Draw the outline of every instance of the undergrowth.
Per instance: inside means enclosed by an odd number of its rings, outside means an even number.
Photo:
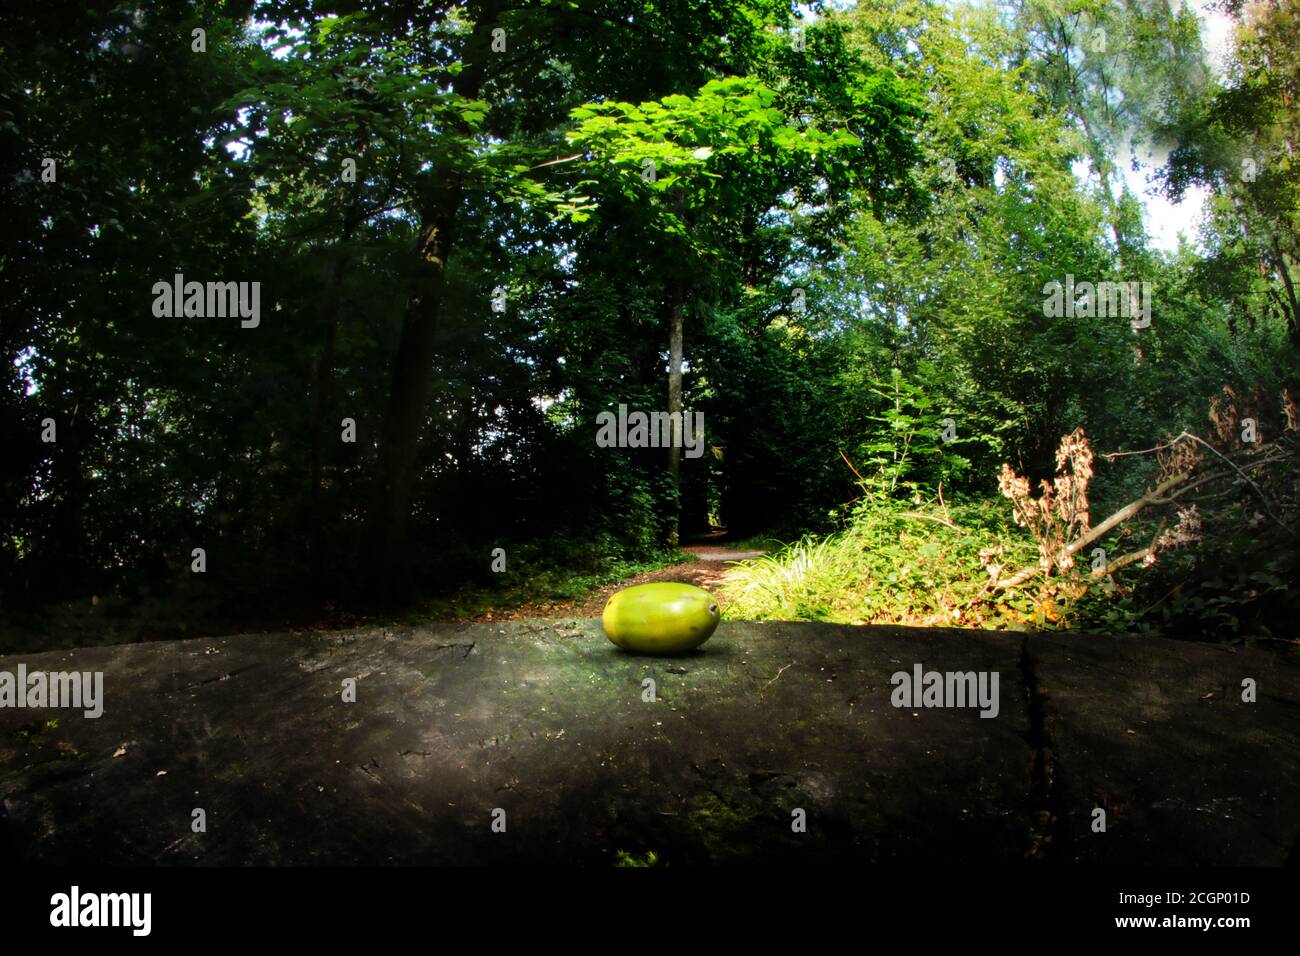
[[[819,538],[808,535],[772,554],[738,563],[723,581],[724,614],[728,619],[825,621],[839,623],[887,623],[932,626],[1000,627],[1053,624],[1062,616],[1053,604],[1021,591],[1000,595],[990,593],[989,558],[1004,566],[1031,564],[1038,558],[1034,539],[1017,529],[1006,509],[991,501],[931,503],[885,499],[860,504],[845,531]]]
[[[524,545],[510,549],[505,573],[493,575],[491,580],[463,587],[451,594],[432,596],[418,603],[403,619],[405,623],[420,623],[430,620],[467,620],[484,614],[506,612],[524,605],[549,602],[560,603],[582,599],[600,587],[689,560],[689,556],[675,549],[660,551],[645,557],[599,556],[566,557],[563,549],[550,542]]]

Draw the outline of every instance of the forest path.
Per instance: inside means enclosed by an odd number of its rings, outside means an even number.
[[[547,618],[600,619],[606,601],[614,592],[633,585],[656,582],[678,582],[691,584],[712,592],[719,587],[732,562],[760,556],[767,552],[735,549],[724,545],[725,535],[715,532],[695,539],[694,543],[682,547],[681,551],[692,556],[691,560],[603,585],[582,598],[557,602],[531,602],[512,609],[487,612],[472,618],[477,622]]]

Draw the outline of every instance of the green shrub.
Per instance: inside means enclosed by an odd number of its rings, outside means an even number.
[[[730,619],[777,619],[839,622],[998,627],[1017,626],[1043,617],[1042,624],[1056,624],[1061,612],[1020,591],[1007,595],[989,594],[989,563],[1012,569],[1033,564],[1038,559],[1034,542],[1013,524],[1006,510],[991,502],[937,504],[874,499],[860,503],[845,531],[819,539],[805,537],[774,554],[738,563],[723,581],[724,616]]]

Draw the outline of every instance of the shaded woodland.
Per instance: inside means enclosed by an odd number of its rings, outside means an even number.
[[[1220,4],[1233,32],[1223,63],[1213,64],[1194,10],[1165,0],[1028,0],[970,5],[913,0],[797,5],[771,0],[484,0],[476,3],[267,0],[51,3],[5,5],[0,31],[0,616],[11,635],[83,628],[82,642],[161,637],[405,609],[513,579],[534,587],[673,560],[679,545],[717,526],[774,552],[738,569],[728,588],[733,616],[968,625],[1140,629],[1220,640],[1294,637],[1300,546],[1300,16],[1288,0]],[[703,415],[702,450],[598,446],[597,415],[619,408]],[[259,283],[257,319],[200,305],[159,316],[157,283]],[[1174,249],[1153,240],[1147,208],[1154,196],[1201,199],[1202,217]],[[1068,308],[1051,308],[1053,282],[1072,290]]]

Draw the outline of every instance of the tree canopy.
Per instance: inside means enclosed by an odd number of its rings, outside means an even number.
[[[1300,167],[1296,167],[1300,23],[1285,0],[1225,4],[1237,32],[1223,72],[1209,64],[1195,12],[1168,0],[1026,0],[968,5],[921,0],[796,4],[764,0],[483,0],[473,3],[286,0],[188,0],[172,4],[53,0],[0,13],[0,188],[7,221],[0,247],[0,595],[9,616],[98,602],[135,609],[165,595],[185,603],[185,620],[247,607],[396,602],[493,581],[493,549],[576,566],[657,555],[710,526],[788,538],[843,530],[873,494],[910,508],[938,496],[1002,508],[1002,466],[1035,481],[1059,473],[1063,438],[1082,428],[1094,450],[1124,453],[1096,477],[1094,507],[1119,506],[1150,487],[1158,467],[1139,451],[1230,421],[1234,452],[1253,453],[1241,421],[1294,452],[1300,362]],[[1289,477],[1267,488],[1271,530],[1243,536],[1233,517],[1206,526],[1274,576],[1293,573],[1294,459],[1282,458]],[[622,407],[704,420],[703,454],[672,447],[598,447],[596,416]],[[257,283],[260,314],[155,314],[158,283]],[[1148,236],[1134,167],[1167,197],[1206,196],[1202,232],[1169,250]],[[1052,315],[1052,285],[1081,297]]]

